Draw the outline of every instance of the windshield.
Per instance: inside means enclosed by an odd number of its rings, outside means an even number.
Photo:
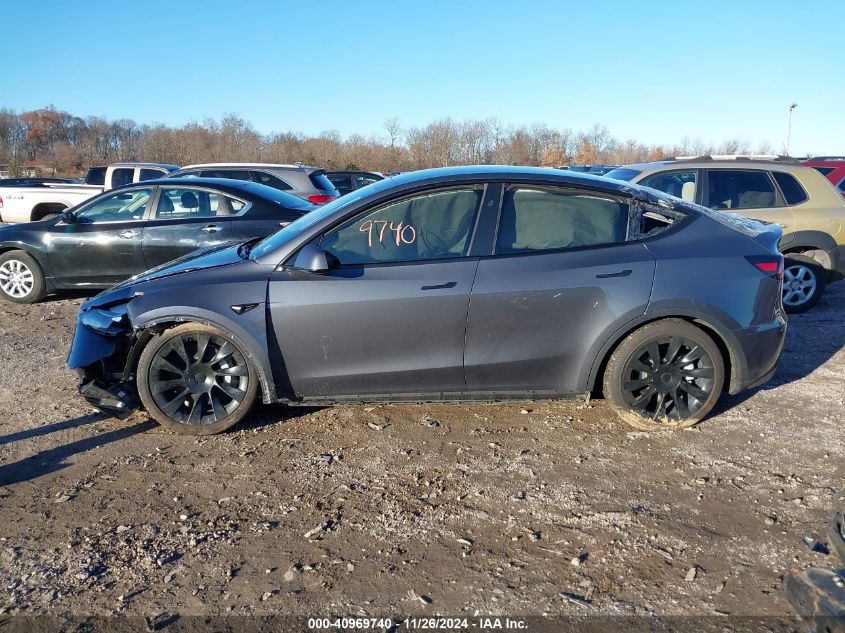
[[[605,177],[623,181],[630,181],[642,172],[641,171],[627,168],[616,168],[604,174]]]
[[[360,195],[349,194],[300,217],[275,233],[269,236],[252,249],[252,257],[260,257],[276,250],[290,239],[302,231],[320,222],[337,211],[360,199]]]

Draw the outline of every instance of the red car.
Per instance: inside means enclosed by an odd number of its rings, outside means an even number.
[[[802,161],[802,164],[816,169],[830,180],[842,195],[845,196],[845,156],[818,156]]]

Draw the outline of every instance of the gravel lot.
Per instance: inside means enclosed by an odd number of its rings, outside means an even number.
[[[718,413],[691,431],[646,434],[626,427],[603,402],[311,408],[261,407],[247,424],[221,436],[197,439],[169,434],[140,413],[123,422],[96,415],[75,393],[76,376],[64,366],[80,297],[65,297],[34,306],[0,306],[0,614],[323,614],[542,614],[785,615],[791,612],[783,594],[784,574],[794,567],[835,565],[831,557],[806,548],[802,537],[823,533],[824,520],[843,502],[843,449],[845,445],[845,284],[837,284],[812,312],[790,319],[787,348],[774,381],[755,391],[721,401]]]

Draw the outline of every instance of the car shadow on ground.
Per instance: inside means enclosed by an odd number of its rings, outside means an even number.
[[[845,311],[845,285],[834,287],[818,306],[805,313],[797,315],[791,315],[788,321],[786,343],[775,374],[769,381],[762,385],[735,395],[727,395],[720,399],[711,415],[717,415],[741,404],[759,392],[773,389],[802,379],[825,364],[845,346],[845,320],[842,315]]]
[[[41,451],[12,463],[0,465],[0,486],[15,484],[35,479],[62,469],[70,465],[67,460],[74,455],[99,447],[128,438],[156,427],[156,423],[148,420],[97,434]],[[65,429],[75,428],[105,419],[101,414],[89,414],[72,420],[47,425],[31,431],[24,431],[0,437],[0,443],[7,443]]]
[[[261,405],[255,408],[251,414],[244,420],[232,428],[230,432],[248,431],[271,425],[281,424],[290,420],[311,414],[328,407],[308,406],[301,405],[291,406],[280,404],[272,404],[270,405]]]

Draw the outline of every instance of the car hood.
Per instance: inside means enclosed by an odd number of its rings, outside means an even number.
[[[110,291],[121,290],[152,280],[198,270],[220,267],[244,261],[239,254],[239,249],[242,243],[232,242],[200,249],[179,258],[132,277],[114,286]]]

